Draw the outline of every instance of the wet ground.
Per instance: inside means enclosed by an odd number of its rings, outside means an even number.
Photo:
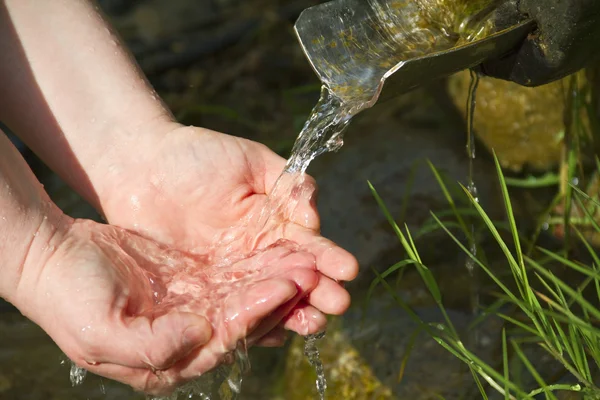
[[[315,1],[239,0],[148,0],[136,2],[105,0],[103,4],[159,92],[181,121],[261,141],[285,156],[318,95],[318,83],[294,38],[292,27],[298,12]],[[428,219],[430,209],[446,209],[442,193],[424,162],[428,158],[452,181],[465,180],[467,172],[464,126],[459,114],[444,94],[444,83],[440,82],[378,107],[358,117],[346,135],[346,146],[337,154],[324,155],[309,169],[320,185],[319,207],[323,221],[323,233],[354,253],[361,262],[361,276],[351,287],[359,308],[364,289],[374,277],[369,268],[385,269],[403,257],[398,242],[369,192],[367,179],[373,183],[396,217],[404,216],[411,229],[419,229]],[[48,337],[9,306],[0,302],[0,400],[142,399],[121,385],[91,377],[82,387],[71,388],[67,365],[61,365],[62,354]],[[384,312],[376,303],[371,310],[371,325],[364,329],[358,327],[357,308],[342,321],[361,342],[357,349],[378,380],[399,398],[416,400],[432,398],[432,387],[449,394],[466,379],[445,364],[450,358],[420,342],[413,356],[405,385],[397,381],[397,364],[414,327],[396,311]],[[420,248],[440,280],[448,305],[462,326],[471,318],[463,311],[470,307],[465,296],[471,283],[464,269],[465,259],[451,242],[437,234],[419,242]],[[312,379],[292,380],[284,374],[289,347],[276,350],[252,350],[253,370],[245,382],[243,399],[289,399],[313,384]],[[76,217],[99,219],[95,211],[32,156],[28,155],[30,163],[52,197],[66,213]],[[499,211],[493,165],[483,151],[476,161],[476,179],[484,207]],[[409,303],[423,308],[423,313],[433,320],[440,317],[431,307],[431,300],[416,277],[409,273],[403,282],[403,294]],[[495,339],[488,343],[487,353],[494,353]],[[321,346],[335,348],[335,343],[326,341]],[[346,398],[331,392],[331,399]],[[369,351],[369,344],[377,345],[377,351]]]

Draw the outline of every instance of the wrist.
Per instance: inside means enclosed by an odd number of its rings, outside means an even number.
[[[6,247],[2,257],[3,267],[1,273],[0,296],[18,308],[24,315],[30,316],[32,297],[38,294],[36,289],[41,274],[47,261],[51,257],[61,241],[70,224],[71,218],[65,215],[49,200],[42,200],[38,207],[25,210],[19,218],[22,222],[18,228],[14,230],[12,234],[4,236]]]
[[[142,124],[136,125],[120,124],[116,123],[106,128],[112,131],[103,135],[112,137],[108,147],[84,168],[93,189],[90,194],[81,193],[107,220],[115,208],[123,209],[124,192],[132,192],[134,182],[145,180],[140,176],[145,174],[156,158],[162,142],[167,133],[179,126],[169,115],[160,115],[159,117],[151,118]],[[74,184],[78,188],[85,187],[85,183],[81,182]],[[129,198],[127,200],[135,203],[135,199]]]

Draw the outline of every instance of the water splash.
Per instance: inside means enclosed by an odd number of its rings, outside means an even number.
[[[250,369],[250,362],[245,341],[241,342],[232,355],[234,362],[233,366],[222,365],[210,372],[200,377],[193,381],[179,387],[169,396],[156,397],[147,395],[146,400],[167,400],[190,399],[211,400],[217,398],[223,400],[234,400],[239,399],[241,394],[243,377]]]
[[[76,365],[75,363],[71,362],[70,375],[70,380],[73,387],[83,384],[87,374],[86,370]]]

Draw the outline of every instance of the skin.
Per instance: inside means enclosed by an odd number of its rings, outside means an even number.
[[[83,0],[0,0],[0,119],[22,138],[47,164],[105,216],[110,225],[71,220],[52,204],[23,160],[5,138],[0,138],[0,241],[0,294],[43,328],[76,364],[104,376],[114,378],[149,393],[162,394],[224,362],[239,339],[245,338],[253,345],[281,346],[287,329],[303,334],[318,332],[325,327],[325,314],[342,314],[351,301],[341,282],[354,279],[358,268],[354,257],[319,234],[319,219],[315,206],[316,188],[311,178],[305,178],[295,208],[276,213],[262,231],[257,217],[268,201],[285,161],[258,143],[200,128],[180,126],[171,116],[93,4]],[[218,267],[227,253],[235,255],[226,267]],[[223,238],[232,236],[236,239],[225,250]],[[161,305],[157,307],[154,292],[160,293]]]

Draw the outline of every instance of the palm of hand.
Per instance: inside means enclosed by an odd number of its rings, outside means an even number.
[[[215,240],[232,233],[244,221],[260,213],[267,203],[268,193],[284,166],[284,160],[257,143],[218,133],[192,128],[183,128],[168,134],[157,153],[151,160],[151,165],[139,165],[140,170],[128,172],[136,177],[133,185],[128,177],[108,206],[107,219],[111,222],[135,230],[175,247],[197,253],[203,253],[214,244]],[[305,229],[318,231],[318,218],[314,209],[310,208],[304,210]],[[296,224],[292,221],[280,218],[277,223],[281,225]],[[238,237],[245,233],[239,232]]]
[[[74,223],[41,272],[32,282],[38,282],[27,291],[38,295],[30,310],[47,310],[42,313],[32,311],[29,316],[47,331],[71,359],[93,372],[124,382],[146,392],[156,394],[167,393],[179,384],[196,377],[220,364],[242,339],[257,340],[275,327],[303,296],[315,287],[318,280],[312,255],[287,244],[272,247],[227,267],[219,267],[207,264],[204,258],[169,249],[154,242],[114,227],[82,221]],[[48,298],[54,299],[52,310],[44,306]]]
[[[140,165],[138,171],[130,171],[136,178],[126,178],[112,199],[105,208],[107,218],[110,222],[139,232],[143,235],[180,249],[217,258],[234,255],[241,257],[257,248],[269,246],[283,238],[297,243],[305,250],[315,255],[321,276],[318,287],[308,296],[306,311],[315,318],[322,319],[320,312],[338,314],[348,308],[349,296],[335,281],[353,280],[358,270],[355,258],[319,234],[319,220],[313,198],[315,187],[309,177],[304,183],[304,189],[294,210],[273,215],[262,235],[257,235],[264,221],[258,217],[269,200],[270,193],[285,164],[284,160],[259,143],[197,128],[185,127],[176,129],[165,136],[149,163]],[[293,321],[288,328],[298,330]],[[307,318],[298,314],[297,318]]]

